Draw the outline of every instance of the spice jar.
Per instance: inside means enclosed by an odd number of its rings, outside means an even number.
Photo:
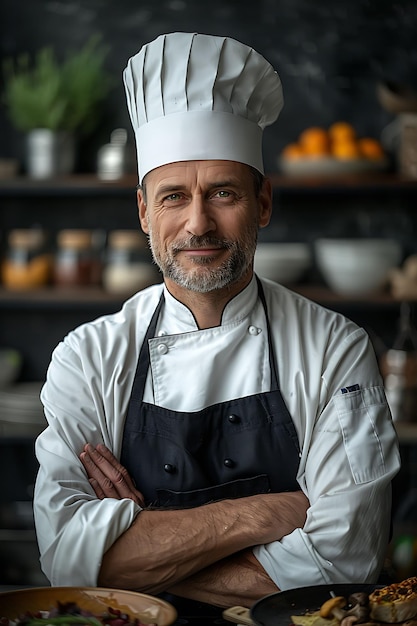
[[[158,273],[152,261],[145,237],[140,231],[128,230],[117,230],[110,233],[108,239],[108,251],[106,265],[103,271],[102,281],[104,289],[110,293],[121,294],[131,294],[158,281]]]
[[[54,283],[60,286],[83,286],[92,285],[95,281],[96,265],[93,248],[92,239],[92,232],[89,230],[66,229],[58,232],[57,237],[57,243],[58,249],[55,257],[54,276]]]
[[[8,235],[8,247],[4,261],[2,265],[2,280],[5,286],[10,289],[23,290],[37,288],[48,283],[51,275],[52,260],[46,249],[46,236],[44,231],[38,227],[31,229],[13,229]]]
[[[417,331],[412,320],[412,309],[410,303],[402,302],[400,310],[399,329],[392,348],[383,355],[380,365],[387,398],[394,421],[410,422],[417,421]]]

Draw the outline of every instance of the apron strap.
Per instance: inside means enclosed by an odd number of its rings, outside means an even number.
[[[279,379],[277,365],[274,348],[272,340],[272,333],[269,318],[267,305],[265,296],[262,284],[257,275],[256,277],[257,283],[259,296],[263,306],[265,314],[267,330],[268,339],[269,355],[269,359],[271,371],[271,391],[275,391],[279,389]]]
[[[164,293],[162,292],[157,306],[153,314],[140,350],[135,376],[131,394],[131,400],[141,403],[143,398],[150,360],[149,349],[149,339],[152,339],[155,335],[158,320],[164,301]]]

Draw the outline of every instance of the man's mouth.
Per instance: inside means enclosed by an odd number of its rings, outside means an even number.
[[[225,249],[221,247],[213,247],[209,248],[205,247],[200,247],[202,248],[186,248],[182,249],[182,252],[189,256],[213,256],[217,254],[221,251]]]
[[[207,258],[215,256],[228,249],[227,243],[220,240],[212,240],[207,239],[203,240],[193,240],[185,241],[174,249],[174,255],[181,253],[189,257],[203,257]]]

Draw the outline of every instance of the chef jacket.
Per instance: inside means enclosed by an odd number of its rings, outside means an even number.
[[[164,289],[165,303],[158,321],[156,336],[149,341],[150,367],[143,400],[177,411],[198,411],[213,404],[269,390],[271,381],[266,320],[254,277],[248,286],[225,306],[220,326],[199,331],[191,311],[171,295],[164,285],[155,285],[131,297],[117,313],[101,317],[70,332],[55,349],[41,395],[48,426],[36,441],[36,453],[40,466],[35,486],[34,511],[42,568],[52,585],[96,585],[103,554],[130,526],[142,508],[130,499],[97,499],[78,457],[85,443],[104,443],[119,457],[126,414],[139,352],[151,317]],[[301,451],[297,482],[311,503],[304,526],[277,541],[253,547],[254,554],[279,589],[343,582],[375,582],[383,564],[389,537],[391,502],[391,480],[400,468],[398,444],[372,345],[366,332],[340,314],[324,308],[278,284],[262,278],[279,374],[281,392],[295,426]]]

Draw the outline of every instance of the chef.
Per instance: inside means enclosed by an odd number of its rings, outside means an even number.
[[[128,106],[136,138],[139,174],[138,202],[140,226],[149,238],[154,260],[161,270],[163,281],[132,296],[117,313],[85,324],[69,333],[55,349],[41,396],[48,425],[35,444],[40,467],[35,489],[34,508],[42,568],[53,585],[95,585],[128,588],[150,593],[167,592],[219,606],[250,605],[259,597],[293,587],[343,582],[376,582],[381,571],[389,539],[392,479],[399,469],[398,446],[372,346],[365,331],[343,317],[253,273],[253,259],[259,229],[267,226],[272,211],[271,186],[263,171],[262,136],[264,127],[276,121],[283,103],[280,79],[269,63],[254,50],[230,38],[189,33],[170,33],[147,44],[129,62],[124,74]]]

